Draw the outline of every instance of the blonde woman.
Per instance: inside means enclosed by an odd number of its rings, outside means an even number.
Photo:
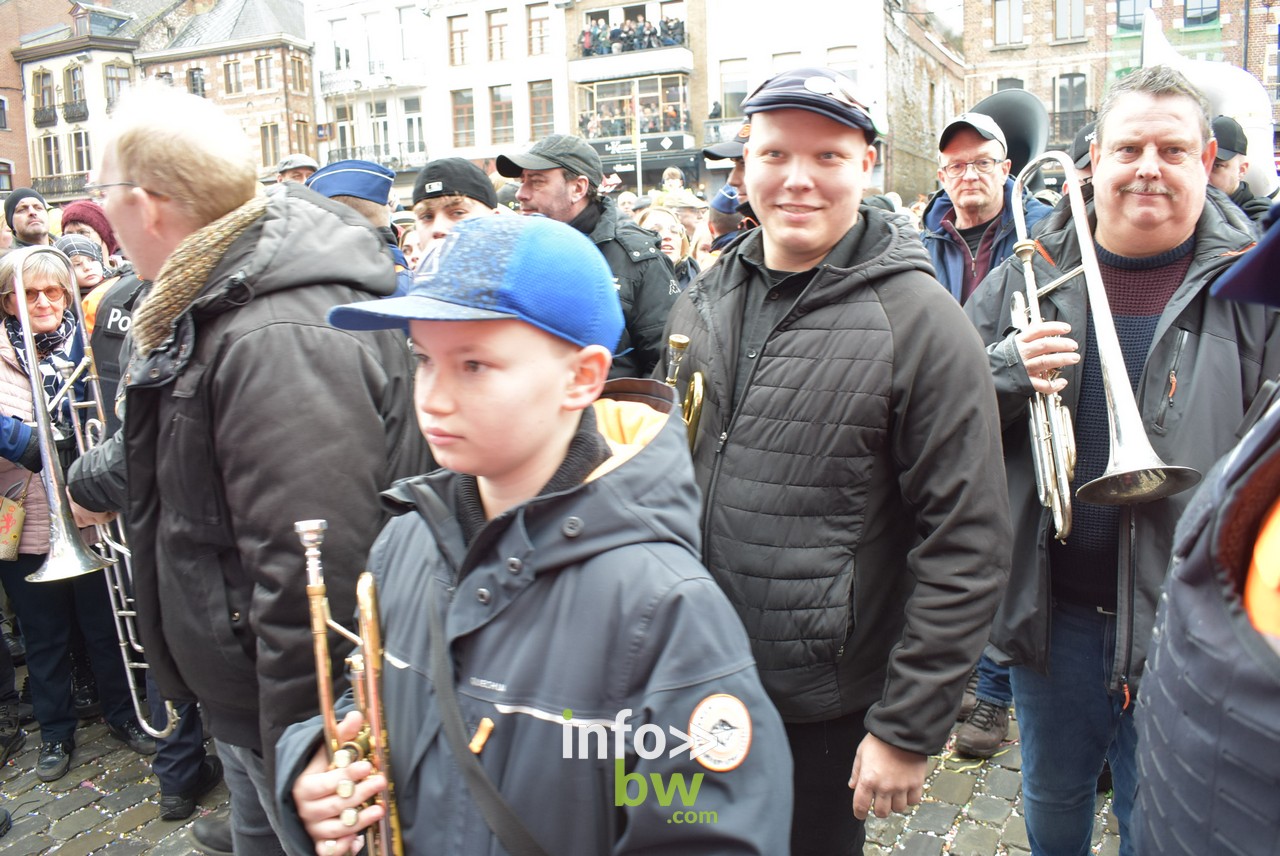
[[[54,781],[69,772],[78,720],[74,707],[69,649],[73,626],[82,634],[110,733],[141,754],[154,754],[155,742],[140,729],[134,715],[108,597],[101,574],[89,574],[62,580],[34,583],[24,579],[43,566],[50,548],[49,504],[41,478],[29,468],[0,459],[0,492],[26,492],[24,521],[16,560],[0,561],[0,578],[24,630],[33,707],[42,734],[36,772],[41,781]],[[34,392],[50,399],[63,382],[57,367],[62,362],[78,363],[84,352],[76,315],[71,306],[69,262],[60,254],[50,251],[10,253],[0,260],[0,316],[4,329],[0,339],[0,410],[29,422],[34,418]],[[27,318],[36,354],[27,354],[14,277],[21,263]],[[49,415],[58,435],[70,437],[69,413],[62,406]],[[74,441],[59,440],[59,457],[73,455]]]
[[[652,206],[643,210],[637,220],[638,225],[658,234],[660,241],[660,249],[671,262],[679,289],[682,293],[696,278],[702,269],[692,255],[690,239],[676,212],[666,208]]]

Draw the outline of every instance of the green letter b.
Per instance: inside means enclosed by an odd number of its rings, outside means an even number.
[[[642,773],[626,773],[624,759],[618,757],[615,761],[615,806],[625,806],[632,807],[640,805],[646,799],[648,788]],[[634,782],[638,787],[637,795],[633,798],[629,795],[629,785]]]

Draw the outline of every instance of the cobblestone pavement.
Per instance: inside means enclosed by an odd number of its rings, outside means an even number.
[[[159,856],[185,856],[194,852],[188,843],[186,828],[199,816],[226,805],[228,792],[222,783],[208,794],[188,821],[179,822],[160,820],[159,786],[151,771],[150,760],[137,754],[107,733],[106,725],[100,720],[78,727],[71,769],[62,779],[45,784],[34,773],[39,744],[38,730],[28,735],[24,749],[0,770],[0,794],[13,819],[13,828],[0,842],[2,856],[55,853],[59,856],[155,854]]]
[[[1011,716],[1009,740],[995,756],[985,761],[955,756],[948,751],[931,759],[922,803],[907,814],[896,814],[882,820],[874,817],[868,821],[864,856],[881,856],[888,853],[915,856],[937,856],[945,853],[954,856],[1023,856],[1030,853],[1021,806],[1021,756],[1016,722]],[[1118,856],[1119,837],[1107,795],[1098,795],[1092,852],[1104,856]]]
[[[0,771],[0,794],[14,821],[12,830],[0,841],[0,854],[7,856],[54,853],[59,856],[155,854],[159,856],[187,856],[193,852],[185,830],[197,817],[227,807],[227,790],[222,784],[204,798],[193,817],[181,823],[160,820],[158,786],[148,761],[108,735],[105,725],[99,721],[78,728],[72,770],[63,779],[45,785],[34,775],[39,733],[28,735],[26,747]],[[1029,852],[1021,810],[1020,754],[1016,722],[1011,721],[1010,742],[993,758],[984,762],[945,754],[932,759],[923,803],[908,814],[869,820],[865,856],[888,854],[976,856],[1023,856]],[[1117,855],[1119,840],[1110,811],[1110,801],[1100,795],[1093,852],[1109,856]]]

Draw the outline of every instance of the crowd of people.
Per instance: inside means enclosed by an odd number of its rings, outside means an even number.
[[[144,83],[121,99],[87,200],[65,206],[56,246],[40,194],[21,188],[4,200],[17,248],[0,257],[0,489],[21,490],[29,512],[0,576],[22,631],[33,703],[23,710],[6,646],[0,646],[0,749],[6,762],[24,743],[23,716],[39,722],[38,777],[65,776],[75,754],[77,648],[83,651],[110,734],[153,757],[166,817],[184,817],[224,777],[231,809],[192,825],[193,845],[206,854],[358,853],[372,831],[410,854],[553,853],[861,854],[867,820],[919,805],[930,763],[961,717],[955,751],[986,758],[1006,743],[1011,708],[1019,719],[1026,828],[1033,854],[1087,854],[1098,777],[1109,764],[1122,855],[1211,851],[1224,793],[1250,806],[1229,816],[1232,853],[1270,853],[1280,821],[1275,802],[1252,793],[1280,774],[1280,659],[1279,298],[1270,275],[1280,231],[1260,232],[1263,206],[1241,181],[1244,142],[1178,71],[1154,66],[1119,79],[1071,152],[1078,192],[1050,206],[1017,194],[1003,128],[977,111],[955,116],[938,137],[938,190],[915,221],[869,187],[881,132],[838,71],[803,67],[771,76],[741,104],[749,124],[702,154],[732,163],[726,186],[703,200],[671,169],[651,195],[612,194],[599,155],[582,136],[555,134],[497,158],[495,176],[462,158],[435,158],[417,174],[408,210],[395,212],[394,173],[372,162],[288,157],[265,189],[239,124],[206,99]],[[1039,425],[1027,431],[1033,401],[1070,412],[1078,486],[1107,473],[1114,398],[1131,395],[1152,448],[1168,464],[1208,474],[1204,487],[1115,502],[1072,496],[1073,526],[1062,532],[1037,485]],[[30,582],[50,552],[47,517],[60,504],[92,543],[97,525],[125,524],[154,732],[172,702],[179,725],[157,739],[132,716],[100,579]],[[109,439],[87,450],[40,437],[30,424],[38,407],[70,435],[57,364],[80,359],[87,330],[112,411]],[[378,633],[355,650],[356,600],[372,581]],[[295,526],[323,533],[324,607]],[[381,671],[377,705],[345,684],[343,661]],[[1192,776],[1160,752],[1189,733],[1208,773]],[[42,472],[66,470],[66,499],[49,497]],[[1100,281],[1063,275],[1087,259]],[[348,632],[312,633],[329,616]],[[346,757],[363,740],[384,754]],[[1114,334],[1123,365],[1104,365]],[[1033,294],[1041,313],[1015,311]]]
[[[688,110],[671,103],[664,106],[653,103],[642,103],[639,118],[635,114],[628,98],[615,104],[604,104],[595,110],[582,113],[579,119],[579,132],[581,136],[590,139],[609,137],[630,137],[635,133],[648,134],[687,131],[690,126]]]
[[[579,43],[583,57],[682,45],[685,41],[685,21],[672,17],[663,18],[656,26],[641,14],[634,19],[628,18],[616,22],[611,26],[605,18],[594,18],[588,27],[580,32]]]

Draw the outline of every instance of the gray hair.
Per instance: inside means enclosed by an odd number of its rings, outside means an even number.
[[[1150,95],[1156,97],[1184,97],[1190,99],[1197,107],[1197,116],[1202,143],[1207,145],[1212,136],[1210,121],[1210,105],[1204,95],[1180,72],[1169,66],[1158,65],[1138,69],[1115,82],[1106,93],[1098,114],[1096,143],[1101,147],[1106,121],[1122,96],[1133,93]]]
[[[19,251],[13,251],[0,258],[0,319],[9,316],[3,305],[6,298],[16,291],[16,274],[20,262],[25,287],[33,278],[48,278],[61,286],[66,296],[66,302],[70,305],[70,282],[71,270],[65,256],[60,253],[43,251],[24,254]]]

